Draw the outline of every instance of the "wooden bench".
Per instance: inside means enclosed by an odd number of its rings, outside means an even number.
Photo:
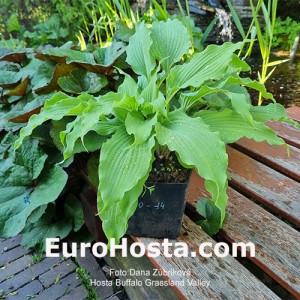
[[[242,139],[237,143],[227,147],[229,158],[229,168],[231,179],[229,183],[228,193],[229,197],[228,216],[220,233],[213,238],[209,237],[195,222],[200,219],[195,210],[195,204],[200,196],[208,196],[204,188],[203,181],[197,174],[193,172],[186,196],[187,205],[180,236],[175,242],[184,242],[188,244],[190,250],[198,253],[198,248],[201,243],[206,242],[216,243],[223,240],[230,245],[234,242],[253,242],[256,247],[256,254],[253,258],[247,252],[247,258],[240,259],[229,256],[222,258],[215,257],[205,258],[200,256],[183,258],[167,258],[161,253],[160,257],[135,260],[131,258],[112,259],[108,260],[115,268],[128,268],[132,262],[135,268],[151,268],[152,264],[156,268],[163,271],[176,270],[191,270],[190,276],[169,275],[163,277],[167,281],[184,281],[184,286],[172,286],[172,294],[168,295],[168,291],[158,287],[154,292],[150,290],[149,299],[195,299],[280,299],[279,295],[285,299],[300,299],[300,197],[300,131],[293,126],[270,121],[269,125],[290,145],[290,157],[287,156],[286,147],[273,147],[264,143],[259,143],[246,139]],[[300,122],[300,107],[294,107],[286,110],[291,117]],[[192,286],[187,283],[192,279],[210,281],[209,288],[198,285]],[[138,237],[131,237],[135,241],[141,242],[146,245],[158,239]],[[277,294],[267,286],[269,281],[276,282]],[[129,294],[135,300],[138,294],[137,287],[132,295],[128,287]]]

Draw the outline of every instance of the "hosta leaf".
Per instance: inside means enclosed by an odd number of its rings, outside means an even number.
[[[227,184],[227,175],[226,175],[228,160],[224,143],[220,139],[219,135],[211,131],[207,125],[199,118],[193,118],[189,117],[179,109],[168,114],[168,118],[164,123],[156,125],[156,130],[158,142],[162,145],[166,145],[170,150],[176,152],[181,163],[186,167],[190,168],[194,167],[199,175],[205,179],[205,186],[212,196],[212,200],[221,212],[221,221],[223,221],[225,216],[225,210],[227,202],[227,196],[226,192]]]
[[[199,112],[194,115],[201,118],[209,126],[211,130],[219,133],[222,140],[226,143],[231,143],[235,142],[241,138],[245,137],[253,139],[258,142],[266,140],[269,144],[274,145],[281,145],[285,144],[283,140],[277,136],[275,132],[271,129],[263,124],[259,122],[254,121],[253,126],[244,120],[242,116],[235,112],[228,109],[219,112],[215,111],[211,111],[205,110]]]
[[[221,213],[219,209],[215,205],[213,202],[205,198],[202,198],[197,201],[196,205],[196,209],[199,214],[205,218],[205,220],[201,220],[197,222],[201,227],[204,231],[210,235],[216,234],[219,231],[221,222]]]
[[[66,218],[56,222],[53,219],[55,211],[54,210],[55,206],[52,205],[47,208],[46,212],[40,219],[26,227],[26,228],[22,234],[22,240],[21,244],[28,248],[33,247],[40,252],[45,251],[46,238],[51,238],[58,237],[61,239],[65,238],[72,230],[72,218]]]
[[[257,81],[253,80],[249,78],[242,78],[238,76],[230,76],[223,81],[219,84],[218,83],[218,87],[222,88],[226,85],[240,85],[251,88],[260,92],[264,98],[268,99],[272,99],[274,102],[274,98],[272,94],[267,92],[266,87],[262,84]]]
[[[106,139],[105,137],[101,136],[94,132],[87,133],[85,136],[83,141],[78,139],[81,133],[81,128],[80,126],[81,122],[81,118],[79,115],[75,120],[67,124],[66,130],[60,133],[60,140],[65,144],[64,153],[63,151],[64,156],[64,160],[66,160],[72,156],[73,154],[82,152],[91,151],[91,152],[100,149],[102,144]]]
[[[58,82],[59,86],[65,91],[70,93],[79,94],[84,92],[93,94],[99,92],[102,88],[106,86],[108,82],[104,75],[98,74],[84,70],[79,69],[75,69],[71,71],[70,75],[63,77],[59,77]]]
[[[108,238],[115,238],[118,244],[120,239],[126,232],[128,227],[128,221],[135,211],[137,207],[138,203],[138,197],[142,194],[145,182],[148,176],[148,173],[144,178],[140,179],[138,183],[129,191],[126,192],[123,197],[120,201],[111,205],[106,209],[102,210],[104,203],[98,189],[98,211],[102,211],[100,215],[102,222],[102,227],[105,233]]]
[[[127,131],[129,135],[133,134],[135,139],[134,145],[140,144],[146,142],[149,138],[151,134],[153,126],[157,123],[157,115],[155,115],[151,118],[145,120],[144,116],[139,112],[132,112],[127,115],[125,122],[126,131]]]
[[[85,110],[83,111],[81,125],[81,130],[80,137],[84,138],[83,137],[87,132],[91,130],[91,128],[99,122],[101,116],[105,116],[111,114],[113,109],[113,105],[114,103],[122,100],[123,96],[123,94],[110,92],[106,94],[98,97],[97,97],[95,102],[89,102],[89,103]]]
[[[155,65],[154,59],[150,56],[150,49],[152,42],[150,36],[150,32],[144,23],[139,23],[136,28],[135,34],[129,38],[129,44],[126,50],[127,55],[126,62],[131,65],[132,68],[136,74],[146,76],[144,77],[149,78],[153,69],[154,69]]]
[[[136,99],[135,97],[132,97],[125,95],[121,100],[114,102],[113,107],[113,114],[120,120],[124,122],[129,112],[136,111],[138,110],[139,104]]]
[[[44,159],[44,153],[36,147],[36,141],[32,144],[31,140],[27,140],[22,148],[17,150],[18,156],[23,155],[23,158],[17,157],[16,160],[7,159],[6,164],[1,166],[0,175],[0,192],[1,196],[0,203],[0,235],[8,237],[14,236],[21,232],[25,226],[27,219],[35,209],[43,205],[47,204],[56,200],[67,182],[67,174],[58,166],[51,166],[47,165],[41,170]],[[41,172],[40,174],[35,181],[34,177]]]
[[[160,61],[163,68],[167,73],[172,65],[176,62],[180,61],[183,55],[189,51],[190,43],[189,34],[185,26],[179,20],[175,19],[173,20],[169,19],[165,22],[155,22],[151,29],[151,36],[153,43],[151,46],[151,53],[154,57]]]
[[[118,92],[121,93],[129,95],[127,96],[137,97],[137,96],[139,93],[138,86],[134,79],[129,75],[125,73],[122,72],[121,75],[122,73],[125,77],[123,82],[118,88]]]
[[[153,149],[155,145],[154,136],[144,143],[139,145],[133,145],[135,139],[127,133],[124,126],[121,126],[113,136],[113,137],[103,144],[101,150],[99,168],[99,178],[98,205],[99,215],[101,219],[105,224],[103,226],[105,233],[108,238],[114,237],[118,239],[125,234],[128,220],[131,216],[134,210],[130,208],[132,205],[135,209],[138,197],[139,187],[143,184],[147,177],[153,160]],[[128,191],[129,194],[134,193],[129,197],[123,198]],[[117,228],[119,224],[123,224],[121,228]]]
[[[105,66],[109,66],[113,64],[116,60],[119,57],[125,52],[126,48],[124,43],[122,42],[116,42],[114,41],[111,45],[111,46],[104,48],[100,48],[94,51],[93,54],[95,57],[98,64]]]
[[[19,147],[24,139],[32,134],[32,132],[35,128],[43,123],[48,120],[59,120],[66,116],[80,115],[85,108],[89,100],[94,99],[93,96],[86,94],[74,98],[62,93],[57,93],[50,99],[45,103],[44,107],[41,112],[37,115],[33,115],[29,120],[27,126],[21,129],[20,133],[20,137],[15,144],[15,148]]]
[[[295,126],[300,129],[300,127],[299,123],[298,123],[287,116],[285,109],[281,104],[275,103],[271,103],[265,106],[252,106],[250,110],[251,113],[254,119],[257,121],[264,123],[269,120],[279,121],[291,124]]]
[[[180,89],[185,88],[189,86],[196,87],[200,87],[205,81],[210,80],[217,80],[221,78],[225,74],[234,52],[241,47],[241,43],[233,44],[227,42],[220,46],[214,45],[210,45],[203,51],[199,53],[194,54],[191,60],[183,65],[176,66],[171,69],[170,74],[167,78],[167,86],[168,100],[173,95]]]

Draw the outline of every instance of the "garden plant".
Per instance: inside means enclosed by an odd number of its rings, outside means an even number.
[[[250,71],[250,67],[234,53],[241,48],[242,43],[225,43],[221,46],[211,45],[200,52],[191,54],[190,49],[192,44],[186,26],[177,19],[162,21],[154,21],[152,25],[141,22],[128,34],[127,41],[114,40],[110,47],[97,49],[92,52],[72,50],[67,47],[46,49],[35,55],[21,52],[9,53],[2,56],[8,77],[2,78],[3,102],[2,129],[9,130],[7,126],[16,131],[21,127],[20,134],[7,133],[1,144],[1,194],[5,196],[1,200],[0,217],[1,221],[0,236],[11,236],[23,232],[23,241],[28,247],[37,244],[47,235],[64,237],[72,230],[79,231],[82,225],[82,212],[74,195],[69,195],[65,205],[65,218],[52,223],[56,200],[62,192],[69,190],[67,172],[73,165],[75,153],[95,151],[99,162],[93,172],[97,174],[98,180],[98,211],[106,237],[119,239],[126,233],[128,221],[134,213],[148,177],[156,163],[176,157],[183,168],[194,168],[199,175],[205,179],[205,186],[212,199],[201,199],[197,204],[197,209],[204,219],[199,223],[205,231],[213,235],[222,227],[226,214],[228,177],[227,173],[228,159],[226,152],[226,143],[232,143],[245,136],[258,141],[266,141],[272,145],[281,145],[285,143],[265,123],[268,119],[294,123],[286,115],[283,107],[279,105],[261,83],[239,76],[240,72]],[[253,106],[246,88],[256,89],[265,98],[275,102],[265,106]],[[25,97],[17,93],[27,79],[26,91],[31,90]],[[21,55],[32,61],[20,70]],[[32,70],[34,64],[38,65],[37,70]],[[14,142],[15,150],[10,146]],[[18,58],[18,62],[11,63]]]

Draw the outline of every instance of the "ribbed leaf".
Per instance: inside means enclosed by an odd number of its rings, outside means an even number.
[[[253,117],[256,121],[262,122],[264,123],[269,120],[280,121],[291,124],[295,126],[300,129],[300,124],[288,117],[286,113],[285,109],[281,104],[275,103],[271,103],[265,106],[252,106],[250,110],[251,113]]]
[[[150,49],[152,42],[150,36],[150,32],[144,23],[139,23],[136,28],[135,34],[129,38],[129,44],[126,50],[127,54],[126,62],[131,65],[132,68],[136,74],[146,76],[144,77],[149,78],[152,70],[154,69],[155,65],[154,59],[150,55]]]
[[[20,137],[15,143],[15,148],[19,148],[21,146],[22,142],[26,137],[30,136],[35,128],[43,123],[48,120],[60,120],[65,116],[69,116],[81,114],[85,108],[88,101],[95,98],[92,95],[84,94],[75,98],[68,96],[62,93],[58,93],[48,101],[46,102],[44,107],[38,115],[34,115],[30,118],[28,123],[26,127],[22,128],[20,132]]]
[[[152,27],[151,32],[151,36],[153,43],[151,46],[151,53],[154,57],[160,61],[163,68],[167,73],[172,65],[176,62],[180,61],[183,55],[187,53],[189,50],[190,43],[189,34],[185,26],[179,20],[175,19],[173,20],[169,19],[165,22],[155,22]]]
[[[221,210],[222,221],[224,220],[227,201],[227,196],[226,192],[227,184],[227,175],[226,175],[228,160],[224,143],[220,139],[218,134],[211,132],[208,126],[199,118],[193,118],[189,117],[183,112],[177,110],[168,114],[168,120],[163,123],[156,126],[157,139],[161,145],[167,145],[170,150],[176,152],[181,162],[186,167],[195,168],[199,175],[205,179],[205,188],[211,193],[213,202]]]
[[[194,54],[192,59],[187,63],[183,65],[179,65],[172,68],[170,74],[167,78],[167,91],[169,98],[174,94],[180,89],[188,87],[188,86],[197,87],[201,86],[205,81],[210,80],[216,80],[221,78],[225,73],[231,60],[233,54],[235,50],[240,49],[241,43],[234,44],[230,43],[225,43],[221,46],[211,45],[209,46],[202,52]]]
[[[123,198],[119,202],[109,206],[106,210],[102,210],[103,204],[104,204],[100,194],[100,190],[98,190],[98,202],[97,200],[98,207],[98,211],[101,211],[100,218],[101,216],[103,230],[108,238],[116,238],[116,242],[119,242],[120,238],[126,233],[128,226],[128,221],[135,211],[137,207],[138,202],[138,198],[141,194],[143,190],[144,184],[148,176],[148,173],[144,178],[140,179],[138,183],[129,191],[125,193]]]
[[[143,184],[147,177],[150,169],[153,158],[153,148],[155,144],[154,137],[152,137],[145,143],[138,145],[133,145],[134,138],[127,133],[124,126],[121,126],[110,140],[104,143],[101,149],[99,169],[98,209],[101,220],[105,222],[106,226],[103,226],[105,233],[108,238],[114,237],[118,239],[126,233],[127,222],[134,211],[131,206],[135,208],[140,191],[139,186]],[[124,224],[121,228],[117,228],[120,224]],[[129,195],[125,195],[128,191]]]
[[[149,138],[151,134],[153,126],[157,123],[157,115],[149,119],[145,120],[143,115],[141,113],[137,112],[132,112],[127,115],[125,122],[126,131],[127,131],[129,135],[133,134],[135,139],[134,145],[140,144],[146,142]]]
[[[235,142],[241,138],[245,137],[253,139],[258,142],[265,141],[272,145],[282,145],[286,143],[280,138],[276,134],[273,130],[261,123],[254,121],[252,126],[244,120],[242,116],[235,112],[228,109],[226,109],[220,112],[214,111],[201,111],[195,114],[196,117],[201,117],[204,122],[208,125],[212,131],[219,132],[221,139],[226,143],[231,143]]]

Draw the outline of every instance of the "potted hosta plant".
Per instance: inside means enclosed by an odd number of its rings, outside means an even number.
[[[169,20],[160,22],[154,22],[150,28],[141,22],[136,26],[135,33],[130,37],[126,52],[126,61],[132,70],[127,73],[117,68],[117,72],[122,80],[116,89],[96,97],[86,93],[76,97],[59,92],[46,102],[40,113],[31,117],[27,126],[21,129],[19,138],[14,145],[17,149],[25,138],[32,134],[33,129],[49,119],[55,121],[65,118],[69,120],[65,128],[60,134],[61,141],[64,146],[64,160],[72,156],[75,143],[80,139],[87,149],[91,140],[84,139],[89,131],[95,132],[102,138],[97,140],[100,146],[97,197],[98,214],[107,238],[114,238],[118,240],[128,231],[128,222],[135,212],[139,203],[149,204],[142,196],[145,184],[151,191],[156,177],[162,177],[163,167],[169,175],[173,170],[183,176],[182,182],[186,181],[190,175],[182,170],[194,168],[199,175],[205,179],[205,186],[212,199],[201,199],[201,204],[197,206],[200,214],[207,218],[209,212],[214,212],[214,218],[208,218],[202,222],[203,229],[213,234],[222,226],[225,216],[228,180],[227,171],[228,160],[225,144],[234,142],[244,136],[260,141],[264,140],[273,145],[285,144],[273,131],[263,124],[269,119],[288,121],[283,108],[275,102],[264,107],[253,107],[246,87],[258,90],[266,98],[274,100],[262,84],[247,78],[241,78],[238,72],[249,71],[250,67],[234,53],[241,47],[241,43],[225,43],[221,46],[211,45],[199,53],[190,53],[190,43],[188,31],[179,20]],[[159,188],[154,186],[154,194],[156,198]],[[182,216],[184,204],[178,206]],[[129,229],[134,231],[136,226],[131,224]],[[174,211],[174,215],[178,219],[178,214]],[[164,202],[161,197],[159,203]],[[184,202],[184,191],[182,197]]]

